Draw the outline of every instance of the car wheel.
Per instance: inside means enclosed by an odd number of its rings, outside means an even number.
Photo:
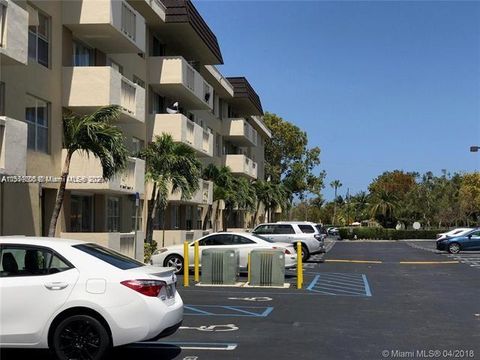
[[[175,255],[170,255],[165,259],[164,264],[165,267],[170,267],[175,268],[175,273],[180,273],[183,269],[183,257],[182,257],[179,255],[173,254]]]
[[[310,256],[309,250],[308,250],[307,246],[303,245],[302,246],[302,261],[304,262],[308,260]]]
[[[452,243],[448,245],[448,252],[451,254],[456,254],[460,252],[460,245],[457,243]]]
[[[110,347],[110,339],[106,329],[98,320],[90,316],[84,315],[74,315],[63,320],[57,325],[54,331],[52,341],[52,349],[57,358],[61,360],[77,359],[79,360],[88,359],[93,360],[102,359]]]

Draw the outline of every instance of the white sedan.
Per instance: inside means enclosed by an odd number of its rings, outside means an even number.
[[[208,235],[198,240],[199,246],[199,255],[201,260],[203,250],[212,248],[219,249],[236,249],[239,253],[239,264],[241,270],[247,270],[248,254],[254,249],[281,249],[285,254],[285,268],[291,268],[296,266],[297,256],[293,245],[288,243],[274,242],[261,236],[249,233],[220,232]],[[151,264],[158,266],[172,267],[175,268],[177,273],[183,271],[183,260],[184,244],[178,244],[156,250],[151,259]],[[194,246],[195,240],[189,244],[189,261],[190,267],[194,267]]]
[[[19,237],[0,237],[0,347],[50,348],[59,359],[101,359],[110,347],[167,336],[176,331],[183,319],[183,302],[175,288],[176,276],[171,269],[149,266],[99,245],[80,241],[50,238]]]

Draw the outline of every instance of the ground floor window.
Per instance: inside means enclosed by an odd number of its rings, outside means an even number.
[[[119,232],[120,230],[120,198],[116,197],[108,197],[107,202],[107,231],[112,232]]]
[[[70,206],[70,232],[93,232],[93,196],[71,195]]]
[[[142,228],[143,220],[142,216],[143,210],[143,200],[139,200],[138,203],[138,208],[136,205],[136,199],[133,199],[131,203],[131,215],[132,213],[131,219],[132,223],[131,224],[131,229],[133,229],[133,231],[137,231],[141,229]]]

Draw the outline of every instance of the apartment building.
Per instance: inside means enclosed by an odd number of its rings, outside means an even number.
[[[121,105],[122,111],[116,125],[124,132],[126,144],[131,153],[126,170],[107,182],[101,181],[101,165],[94,157],[75,152],[70,165],[70,177],[57,230],[59,236],[94,241],[138,258],[143,258],[144,227],[150,188],[145,182],[145,162],[134,155],[162,132],[171,134],[174,140],[192,147],[203,164],[228,165],[235,174],[254,180],[264,177],[264,140],[271,135],[261,119],[263,113],[260,98],[244,77],[225,78],[215,66],[224,63],[216,37],[189,0],[88,0],[46,1],[0,0],[0,175],[25,175],[20,182],[0,181],[0,234],[46,235],[58,186],[53,177],[59,177],[66,153],[62,148],[62,114],[67,109],[78,114],[88,114],[105,105]],[[213,200],[213,183],[200,179],[200,189],[190,200],[182,200],[180,193],[171,193],[167,210],[159,215],[155,225],[154,238],[160,243],[170,244],[199,237],[213,228],[211,209],[223,205]],[[248,227],[249,215],[239,209],[229,225],[236,227]],[[170,113],[166,110],[175,102],[179,103],[179,113]]]

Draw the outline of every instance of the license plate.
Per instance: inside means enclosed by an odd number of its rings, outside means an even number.
[[[167,285],[166,290],[167,294],[167,298],[169,299],[174,297],[175,293],[175,285],[173,284],[169,284],[171,285]]]

